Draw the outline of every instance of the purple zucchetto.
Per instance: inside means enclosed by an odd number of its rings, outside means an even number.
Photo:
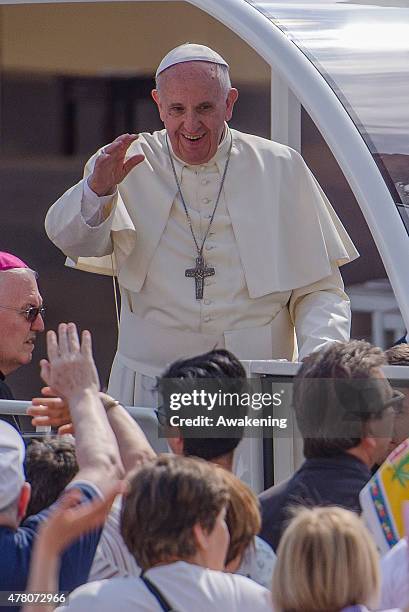
[[[28,268],[28,265],[20,259],[14,255],[10,253],[0,251],[0,271],[4,271],[12,269],[21,268]]]

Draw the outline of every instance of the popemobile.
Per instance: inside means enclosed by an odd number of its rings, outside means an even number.
[[[158,3],[171,13],[173,5],[192,5],[230,29],[257,53],[271,68],[271,139],[288,145],[301,152],[310,167],[320,164],[321,174],[318,178],[324,190],[331,190],[330,200],[357,246],[368,270],[372,260],[381,262],[388,278],[378,280],[370,274],[365,282],[347,282],[354,317],[358,313],[367,313],[371,319],[371,340],[384,348],[406,334],[409,324],[409,284],[407,274],[409,255],[409,0],[286,0],[281,2],[256,0],[191,0],[183,3],[164,2]],[[300,451],[294,432],[271,439],[247,438],[236,458],[236,471],[258,491],[289,476],[301,461]],[[270,379],[287,383],[297,370],[297,364],[281,362],[246,362],[247,372],[252,376],[266,375]],[[132,410],[151,437],[155,435],[150,412]],[[395,367],[388,375],[401,379],[407,377],[403,368]],[[350,202],[346,205],[343,195],[346,189],[351,193]],[[21,3],[17,1],[0,2],[3,6]],[[308,141],[312,126],[315,142]],[[136,33],[149,38],[152,33]]]

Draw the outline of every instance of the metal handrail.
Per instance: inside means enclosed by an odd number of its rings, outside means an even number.
[[[0,399],[0,414],[7,415],[26,416],[26,410],[31,404],[31,402],[26,400],[12,400]],[[134,418],[138,416],[148,416],[154,413],[152,408],[129,406],[125,406],[125,408]]]
[[[166,452],[167,446],[164,438],[159,437],[159,432],[157,426],[157,418],[152,408],[129,406],[124,406],[132,418],[138,422],[144,432],[148,436],[149,441],[157,452]],[[31,405],[31,401],[15,400],[10,400],[0,399],[0,416],[5,415],[26,416],[26,408]],[[37,426],[35,431],[44,435],[52,431],[50,426]]]
[[[12,400],[0,399],[0,414],[5,415],[26,416],[26,411],[27,407],[31,405],[31,402],[27,401],[16,400]]]

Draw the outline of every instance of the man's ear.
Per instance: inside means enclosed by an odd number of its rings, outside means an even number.
[[[159,93],[157,89],[153,89],[151,92],[151,96],[156,104],[158,108],[159,114],[162,121],[163,121],[162,108],[162,106],[160,100]]]
[[[23,520],[26,514],[27,509],[31,496],[31,485],[27,482],[25,482],[21,490],[19,500],[18,499],[17,517],[19,521]]]
[[[376,441],[374,437],[369,435],[368,436],[362,437],[361,440],[360,444],[363,450],[367,453],[372,454],[375,452],[376,446]]]
[[[167,441],[173,453],[177,455],[184,455],[184,441],[182,436],[178,427],[169,428],[175,435],[171,437],[167,437]]]
[[[229,91],[226,102],[226,104],[225,121],[229,121],[231,119],[233,112],[234,105],[238,98],[238,90],[232,87]]]
[[[360,450],[361,457],[367,465],[371,466],[376,462],[377,456],[377,442],[376,438],[371,435],[366,435],[362,437],[360,443],[357,448],[361,449]]]

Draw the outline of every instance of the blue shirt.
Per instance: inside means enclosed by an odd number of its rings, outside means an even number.
[[[335,505],[360,513],[359,493],[369,480],[371,476],[369,468],[357,458],[347,453],[342,453],[337,456],[307,459],[291,478],[265,491],[259,496],[262,518],[262,526],[259,535],[276,551],[282,534],[291,517],[290,507],[298,505],[309,507]]]
[[[28,517],[16,530],[5,526],[0,526],[0,591],[25,591],[28,578],[31,554],[37,530],[53,508],[55,504],[35,515]],[[101,533],[101,529],[83,535],[70,546],[62,555],[59,579],[59,591],[71,591],[87,581],[89,573]],[[89,484],[78,482],[74,487],[81,490],[85,500],[89,501],[97,497],[97,491]],[[0,612],[16,612],[18,607],[2,607]]]

